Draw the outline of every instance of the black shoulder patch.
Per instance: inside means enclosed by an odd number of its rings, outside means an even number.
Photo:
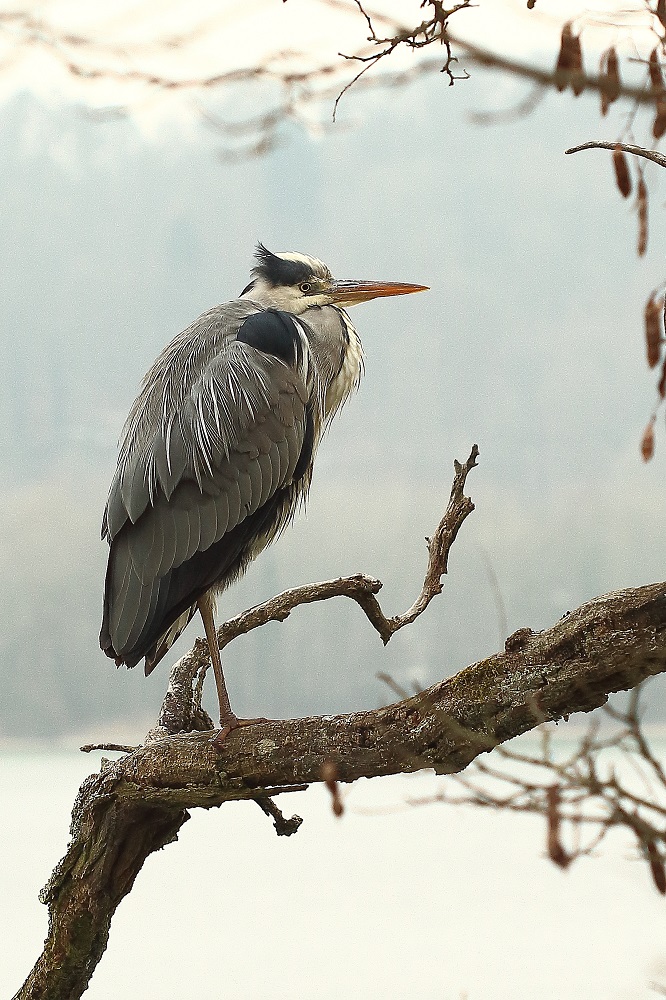
[[[288,313],[277,310],[266,310],[250,315],[242,324],[237,335],[237,339],[263,352],[277,357],[289,364],[295,364],[299,339],[299,332],[293,319]]]

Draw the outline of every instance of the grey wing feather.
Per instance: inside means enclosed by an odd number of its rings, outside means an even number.
[[[228,463],[225,463],[225,471],[226,475],[216,475],[214,478],[216,485],[226,502],[227,514],[225,531],[230,531],[238,524],[241,518],[241,497],[239,485],[236,479],[231,477],[230,471]]]
[[[217,538],[218,520],[215,499],[211,495],[202,494],[199,506],[200,532],[200,539],[199,543],[201,550],[206,550]]]
[[[201,525],[199,511],[197,507],[192,507],[187,512],[189,523],[190,537],[186,559],[190,559],[201,547]]]
[[[259,498],[258,507],[263,506],[278,486],[274,477],[273,466],[270,455],[270,449],[259,453],[256,462],[256,467],[260,477],[261,485],[261,490]]]
[[[113,558],[115,565],[114,595],[115,599],[110,614],[109,628],[113,636],[124,641],[125,635],[120,635],[120,623],[124,612],[130,575],[132,571],[131,560],[128,553],[126,540],[121,538],[116,546]],[[128,626],[127,635],[129,630]]]
[[[161,562],[155,573],[156,577],[162,577],[173,567],[175,559],[177,547],[177,532],[174,513],[165,503],[161,503],[159,513],[155,510],[154,519],[159,519],[160,531],[163,541],[163,552]]]
[[[229,503],[229,496],[221,490],[214,499],[217,517],[217,525],[215,539],[219,539],[227,532],[230,518]]]
[[[150,614],[150,609],[155,603],[159,589],[154,582],[149,585],[143,585],[137,577],[133,577],[127,597],[129,607],[129,600],[136,601],[133,610],[133,621],[125,642],[126,648],[133,648],[144,628]]]
[[[268,453],[271,463],[272,475],[271,492],[274,492],[277,483],[281,481],[284,474],[282,469],[286,469],[286,464],[283,465],[281,457],[279,445],[273,441]]]
[[[254,511],[253,510],[257,508],[253,505],[258,503],[258,499],[261,491],[254,490],[253,478],[248,470],[248,462],[244,460],[240,466],[238,476],[238,482],[241,505],[241,514],[239,518],[239,522]]]
[[[282,440],[276,442],[275,446],[277,453],[279,476],[282,480],[288,478],[288,472],[290,464],[290,457],[289,442],[285,436]]]
[[[172,565],[166,568],[169,569],[180,566],[186,560],[189,547],[190,539],[190,522],[186,510],[176,504],[172,504],[171,507],[175,529],[176,547]],[[148,512],[149,516],[156,516],[159,518],[160,508],[155,508],[155,514]]]
[[[164,549],[164,533],[156,530],[155,518],[147,518],[141,520],[128,535],[129,552],[134,570],[142,583],[148,583],[156,576],[163,559]]]
[[[144,586],[134,569],[125,538],[120,538],[121,545],[115,554],[117,562],[123,569],[123,578],[111,620],[111,627],[114,640],[118,647],[122,648],[129,644],[133,632],[138,635],[145,622],[152,592],[152,585]]]

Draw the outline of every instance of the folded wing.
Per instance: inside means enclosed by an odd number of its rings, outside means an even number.
[[[110,546],[100,644],[107,654],[132,667],[144,656],[149,673],[192,616],[198,598],[211,588],[222,589],[243,571],[248,563],[286,524],[307,488],[315,440],[314,400],[303,373],[302,355],[307,346],[300,323],[288,314],[254,310],[237,325],[234,337],[220,324],[190,328],[165,351],[148,376],[130,417],[102,526]]]

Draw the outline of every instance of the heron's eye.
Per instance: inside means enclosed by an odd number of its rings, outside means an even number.
[[[309,293],[312,289],[312,284],[308,281],[300,283],[299,287],[300,291],[305,294]]]

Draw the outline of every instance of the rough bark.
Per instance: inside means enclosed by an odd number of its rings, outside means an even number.
[[[566,719],[572,712],[589,711],[604,703],[611,692],[631,688],[647,677],[666,670],[666,583],[601,596],[571,613],[543,633],[522,629],[507,640],[505,651],[473,665],[412,698],[376,711],[341,716],[267,722],[233,732],[220,749],[213,746],[214,732],[194,732],[154,739],[88,778],[82,786],[74,808],[71,845],[42,894],[50,909],[50,926],[44,952],[16,999],[72,1000],[82,994],[104,950],[112,915],[150,853],[174,840],[192,807],[208,808],[238,799],[255,799],[264,805],[268,795],[321,780],[322,765],[334,760],[339,781],[431,768],[440,773],[458,772],[481,753],[550,719]]]

